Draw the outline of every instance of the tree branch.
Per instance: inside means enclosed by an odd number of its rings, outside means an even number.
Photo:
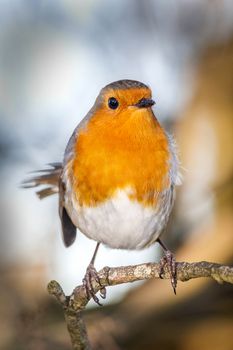
[[[78,350],[86,350],[90,349],[90,344],[88,338],[85,324],[82,317],[82,312],[89,301],[84,285],[80,285],[75,288],[71,296],[66,297],[60,285],[55,281],[51,281],[48,285],[48,290],[49,294],[54,295],[63,308],[68,330],[72,341],[73,349]],[[159,263],[148,263],[138,265],[130,266],[112,267],[114,268],[105,267],[98,272],[101,285],[100,285],[94,280],[92,280],[93,289],[96,294],[98,292],[104,287],[110,286],[142,280],[146,280],[154,278],[159,278],[160,271],[160,267]],[[233,267],[202,261],[203,262],[192,263],[182,262],[176,263],[177,273],[177,280],[182,282],[187,281],[193,278],[209,277],[220,283],[227,282],[233,284]],[[170,279],[169,271],[165,267],[163,277],[165,279]]]

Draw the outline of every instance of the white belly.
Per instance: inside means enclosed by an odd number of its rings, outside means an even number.
[[[131,249],[142,249],[157,240],[166,222],[171,209],[171,205],[167,206],[163,201],[163,208],[158,209],[150,207],[145,207],[141,204],[130,199],[127,194],[128,190],[119,190],[114,197],[100,205],[92,207],[80,206],[74,198],[66,202],[66,208],[74,224],[88,237],[94,240],[102,243],[112,248]],[[164,205],[167,207],[164,210]]]

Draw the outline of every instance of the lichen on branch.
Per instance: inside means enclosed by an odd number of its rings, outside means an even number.
[[[82,285],[77,286],[74,290],[71,296],[66,296],[58,282],[52,280],[48,285],[48,292],[55,297],[63,309],[67,326],[71,339],[73,349],[78,350],[86,350],[91,349],[87,334],[86,326],[82,317],[82,313],[90,299],[88,298],[85,287]],[[154,278],[160,278],[160,273],[161,269],[159,263],[146,263],[138,265],[114,267],[105,267],[98,272],[100,283],[99,285],[93,278],[92,284],[95,294],[105,287],[142,280],[146,280]],[[233,267],[203,261],[194,263],[182,262],[176,263],[177,280],[184,282],[194,278],[207,277],[211,278],[220,283],[227,282],[233,284]],[[170,279],[169,270],[164,268],[163,279]]]

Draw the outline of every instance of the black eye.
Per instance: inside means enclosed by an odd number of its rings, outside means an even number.
[[[114,109],[116,109],[118,107],[119,103],[116,98],[112,97],[111,96],[108,100],[108,104],[109,108]]]

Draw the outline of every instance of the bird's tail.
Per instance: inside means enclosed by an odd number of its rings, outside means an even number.
[[[59,187],[59,180],[62,170],[62,163],[56,162],[58,163],[52,163],[48,164],[51,168],[40,170],[33,172],[34,176],[30,177],[30,178],[23,181],[21,185],[21,187],[26,188],[31,188],[45,185],[45,188],[36,191],[36,193],[40,199],[42,199],[48,196],[58,193]]]

